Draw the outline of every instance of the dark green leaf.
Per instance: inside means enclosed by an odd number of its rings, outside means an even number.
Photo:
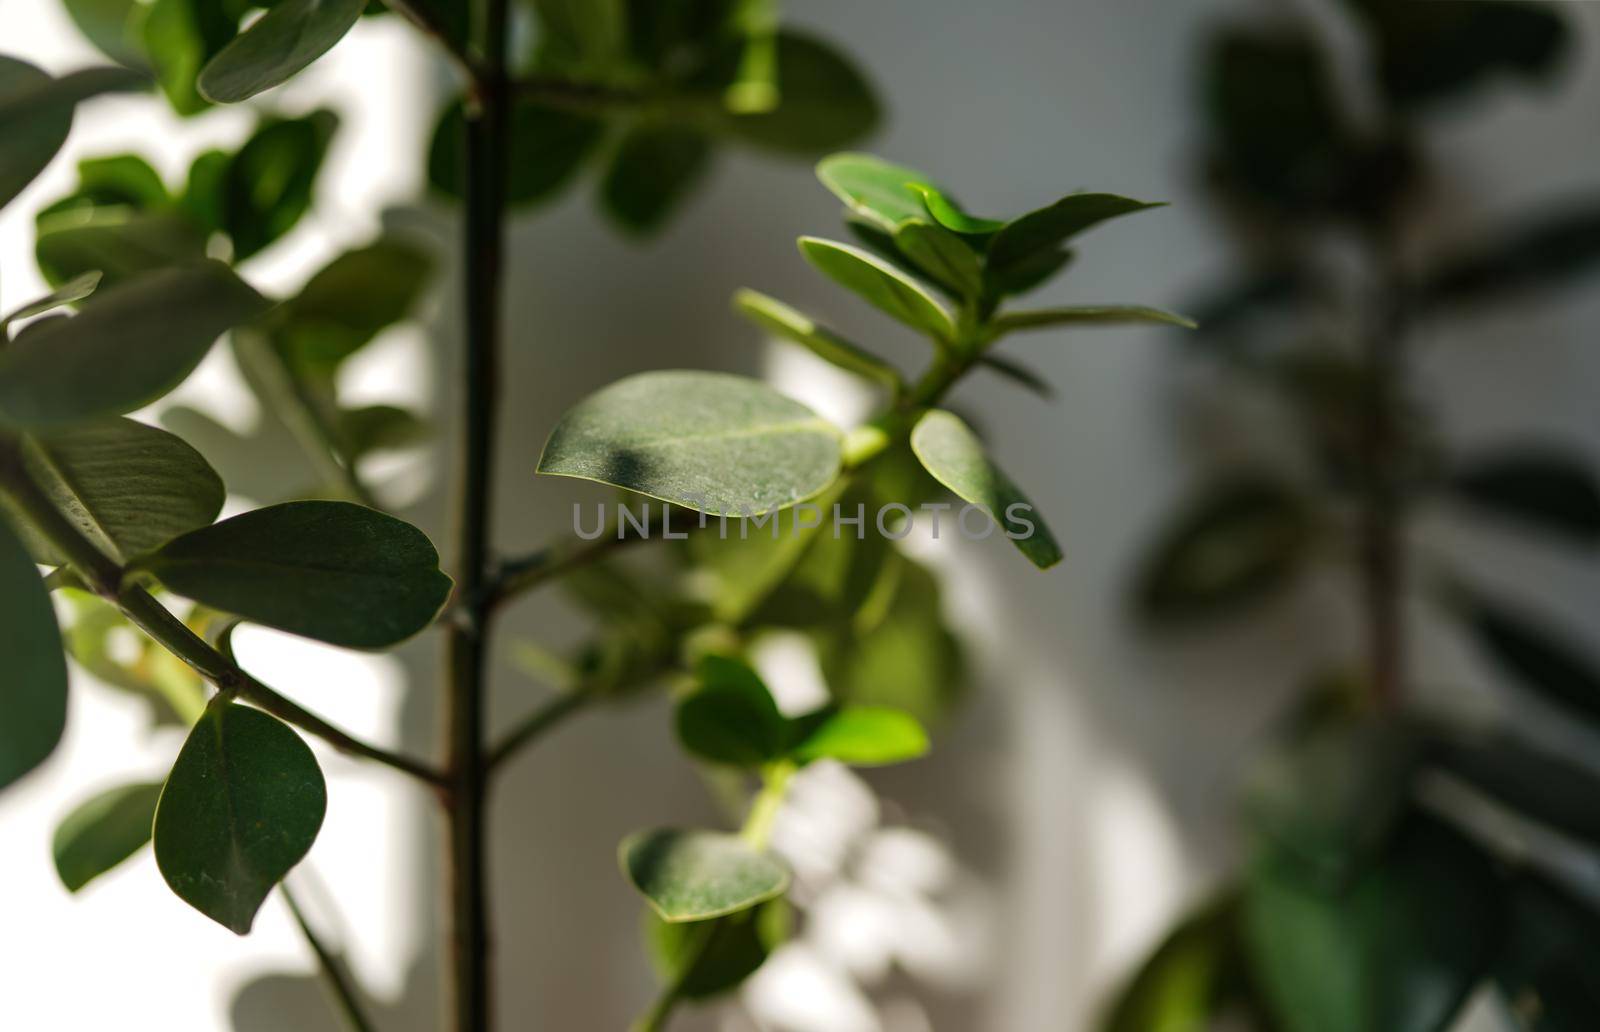
[[[452,581],[438,569],[438,554],[421,530],[384,513],[346,502],[302,501],[271,506],[237,516],[173,540],[135,565],[178,594],[249,621],[334,644],[369,649],[391,646],[429,626],[449,596]]]
[[[1480,596],[1463,594],[1457,602],[1470,629],[1489,658],[1506,673],[1534,691],[1593,720],[1600,720],[1600,675],[1591,659],[1574,645],[1539,627],[1522,614],[1495,604]]]
[[[924,286],[885,260],[854,246],[807,236],[799,239],[800,252],[818,270],[900,321],[940,341],[948,341],[954,338],[955,326],[952,317]]]
[[[1004,269],[986,268],[986,289],[996,297],[1015,296],[1030,292],[1051,279],[1074,259],[1074,252],[1066,249],[1040,250],[1032,256]]]
[[[53,856],[58,875],[69,892],[77,892],[96,877],[109,871],[131,856],[150,841],[157,803],[162,791],[161,783],[124,785],[101,793],[79,805],[57,827],[53,841]]]
[[[713,515],[755,516],[788,506],[820,493],[837,477],[841,462],[839,431],[805,407],[758,381],[728,374],[685,371],[662,371],[633,375],[602,389],[568,411],[553,430],[538,464],[538,472],[598,481]]]
[[[154,823],[154,849],[159,869],[174,893],[207,916],[239,935],[247,934],[266,895],[307,854],[321,826],[326,808],[326,785],[312,752],[292,729],[265,713],[219,698],[213,701],[186,740],[162,791]]]
[[[166,206],[170,199],[165,185],[159,174],[141,156],[125,154],[83,160],[78,163],[78,185],[72,194],[42,211],[38,217],[41,221],[50,214],[69,209],[123,206],[134,211],[156,210]]]
[[[202,96],[216,103],[237,103],[281,84],[322,56],[343,38],[361,16],[367,0],[278,0],[269,11],[209,60],[200,73],[197,86]]]
[[[1593,845],[1600,845],[1600,777],[1576,764],[1533,747],[1513,736],[1499,736],[1442,743],[1436,759],[1440,766],[1519,813]]]
[[[42,274],[55,287],[93,271],[102,273],[101,289],[107,289],[166,267],[195,264],[205,259],[206,238],[186,219],[172,212],[139,213],[126,208],[89,208],[42,215],[38,224],[36,256]]]
[[[302,118],[265,120],[228,164],[221,183],[221,228],[231,236],[236,262],[252,256],[286,234],[310,208],[315,181],[339,121],[332,111],[320,110]]]
[[[983,291],[983,273],[978,256],[962,237],[942,227],[921,219],[910,219],[901,223],[894,231],[893,240],[898,250],[908,258],[924,273],[960,297],[974,298]]]
[[[1509,928],[1493,974],[1523,1032],[1589,1032],[1600,1009],[1600,918],[1590,904],[1545,879],[1524,874],[1512,885]]]
[[[652,909],[645,910],[645,936],[656,971],[663,984],[675,986],[676,996],[688,1000],[708,999],[735,988],[758,969],[772,950],[789,938],[792,915],[789,905],[783,899],[775,899],[748,910],[709,922],[670,923],[660,919]],[[687,973],[683,967],[691,962],[693,966]]]
[[[787,722],[778,710],[767,687],[753,670],[741,662],[713,655],[702,659],[696,670],[698,689],[678,704],[675,719],[678,738],[687,750],[708,761],[738,766],[755,767],[779,758],[784,752]]]
[[[784,30],[777,36],[778,106],[772,111],[744,113],[725,111],[715,124],[725,132],[745,142],[781,151],[816,153],[851,144],[867,134],[879,123],[880,107],[870,83],[849,60],[822,41]],[[735,40],[713,64],[706,82],[724,93],[728,85],[738,81],[746,53],[743,43]]]
[[[282,305],[269,324],[276,348],[297,372],[315,378],[331,377],[343,361],[369,343],[379,332],[407,318],[414,311],[431,277],[434,265],[428,255],[400,241],[381,239],[373,244],[344,253],[315,274],[297,296]]]
[[[791,748],[795,758],[803,764],[825,758],[860,767],[891,765],[922,757],[929,749],[928,735],[915,718],[902,711],[881,707],[847,706],[825,714],[817,721],[807,722],[805,736]]]
[[[998,317],[991,322],[996,337],[1016,331],[1078,327],[1144,325],[1167,325],[1196,330],[1197,324],[1187,317],[1144,306],[1085,306],[1011,312]]]
[[[778,300],[752,290],[744,289],[734,294],[735,309],[766,330],[802,346],[834,365],[853,373],[894,387],[900,380],[899,373],[891,366]]]
[[[1568,536],[1590,545],[1600,539],[1600,487],[1587,465],[1574,455],[1546,448],[1528,448],[1469,465],[1451,478],[1450,487],[1457,495],[1483,509],[1523,523],[1532,529]]]
[[[1142,617],[1157,623],[1175,623],[1229,612],[1253,602],[1285,583],[1309,555],[1314,525],[1305,500],[1283,484],[1261,477],[1244,477],[1210,487],[1184,507],[1160,537],[1138,580],[1136,601]]]
[[[67,674],[54,609],[33,561],[7,525],[0,520],[0,655],[6,656],[7,672],[0,688],[0,788],[10,785],[42,762],[53,751],[65,727],[67,704]]]
[[[625,134],[612,157],[601,186],[601,199],[606,211],[628,230],[639,233],[650,233],[662,226],[704,173],[711,156],[710,142],[695,130],[666,125],[646,125],[634,126]]]
[[[65,0],[64,5],[69,16],[85,38],[106,56],[120,64],[133,68],[144,69],[149,65],[141,43],[139,30],[143,15],[143,5],[137,0]]]
[[[1600,204],[1592,200],[1555,214],[1543,216],[1534,224],[1511,232],[1481,248],[1466,248],[1446,261],[1419,289],[1422,296],[1429,305],[1474,304],[1527,292],[1550,289],[1600,268]]]
[[[789,886],[789,873],[780,861],[753,849],[738,836],[701,831],[663,829],[631,835],[618,848],[622,871],[664,921],[674,923],[700,921],[736,913],[782,895]]]
[[[93,68],[53,78],[27,62],[0,55],[0,207],[4,207],[45,168],[68,137],[76,104],[102,93],[129,91],[147,85],[148,80],[136,73],[121,68]]]
[[[244,6],[207,0],[155,0],[148,5],[143,21],[142,38],[144,49],[155,69],[157,80],[175,112],[186,116],[195,114],[211,106],[197,89],[197,79],[204,65],[235,39]]]
[[[1040,254],[1056,254],[1073,237],[1107,220],[1162,206],[1162,203],[1149,203],[1109,194],[1081,193],[1068,196],[1045,208],[1029,213],[1008,224],[993,237],[988,247],[988,266],[991,276],[1000,279],[1015,275],[1018,267],[1039,259]]]
[[[386,405],[375,405],[341,411],[338,416],[338,435],[346,454],[354,459],[376,451],[408,448],[427,440],[431,427],[424,417],[402,408]]]
[[[1002,356],[991,354],[986,354],[979,359],[979,365],[988,369],[1047,400],[1053,400],[1056,392],[1052,385],[1033,369]]]
[[[0,356],[0,418],[23,427],[55,427],[128,412],[160,398],[187,377],[223,332],[268,310],[268,302],[219,263],[210,262],[153,272],[99,292],[79,315],[39,327]]]
[[[1267,1029],[1263,1017],[1255,1013],[1256,1001],[1250,996],[1239,932],[1239,900],[1232,891],[1184,918],[1166,937],[1120,993],[1102,1026],[1105,1032],[1191,1032],[1224,1027],[1225,1016],[1238,1017],[1248,1012],[1252,1022],[1243,1027]]]
[[[0,319],[0,342],[6,337],[10,324],[52,311],[57,308],[76,303],[90,296],[98,286],[102,277],[99,271],[90,271],[68,281],[51,293],[24,306]]]
[[[568,184],[603,136],[604,121],[588,115],[558,110],[523,102],[512,108],[508,165],[507,202],[514,206],[525,206],[549,200]],[[427,160],[430,187],[449,198],[460,201],[465,195],[465,164],[466,124],[463,106],[458,101],[445,110],[435,130]]]
[[[198,230],[207,234],[224,230],[227,182],[234,156],[224,150],[212,149],[201,153],[191,164],[183,194],[178,200],[179,208]]]
[[[1006,534],[1023,554],[1040,569],[1050,568],[1062,559],[1060,548],[1029,500],[1004,473],[988,459],[981,442],[966,424],[949,412],[934,409],[922,416],[912,431],[911,446],[924,467],[932,476],[962,499],[982,509],[1000,523]]]
[[[625,40],[626,14],[622,0],[533,0],[540,22],[540,68],[582,72],[599,72],[607,70],[622,54]]]
[[[902,221],[921,217],[926,210],[918,187],[928,185],[928,179],[923,173],[885,161],[869,154],[841,153],[824,158],[817,166],[816,173],[820,181],[844,203],[850,211],[887,234],[892,234]]]

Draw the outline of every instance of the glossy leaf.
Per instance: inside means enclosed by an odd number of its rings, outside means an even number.
[[[740,912],[781,895],[789,887],[789,873],[781,862],[752,848],[738,836],[711,832],[664,829],[630,835],[620,846],[619,857],[623,872],[662,919],[672,923],[699,921]]]
[[[744,142],[785,152],[817,153],[849,145],[866,135],[878,124],[881,108],[870,83],[848,58],[820,40],[789,31],[778,32],[776,54],[778,106],[770,111],[745,113],[724,110],[715,123],[724,132]],[[734,40],[713,64],[704,81],[724,93],[728,85],[739,80],[745,54],[744,42]]]
[[[174,540],[137,562],[137,569],[154,576],[172,591],[245,620],[338,645],[369,650],[394,645],[430,625],[450,594],[451,580],[438,569],[438,554],[424,533],[406,522],[360,505],[333,501],[303,501],[279,504],[239,515]]]
[[[0,207],[4,207],[46,167],[69,136],[75,104],[106,92],[119,92],[140,88],[149,82],[143,76],[122,68],[92,68],[53,78],[32,65],[11,57],[0,56],[0,145]]]
[[[624,228],[637,233],[650,233],[660,228],[681,204],[708,167],[712,148],[706,138],[694,130],[668,125],[640,125],[632,128],[624,135],[612,157],[601,185],[601,200],[606,211]]]
[[[1558,451],[1529,448],[1468,465],[1452,478],[1449,486],[1457,496],[1483,510],[1521,523],[1530,529],[1562,535],[1587,544],[1600,542],[1600,486],[1591,470],[1578,457]]]
[[[954,321],[950,314],[928,291],[924,286],[881,258],[854,246],[808,236],[800,238],[799,244],[802,255],[821,272],[898,320],[943,342],[952,339],[955,333]]]
[[[1600,672],[1591,658],[1560,636],[1543,629],[1524,615],[1479,596],[1468,596],[1460,600],[1462,614],[1479,645],[1496,666],[1525,686],[1559,705],[1568,707],[1593,720],[1600,720]]]
[[[507,203],[513,206],[528,206],[550,200],[569,183],[603,136],[604,121],[589,115],[552,109],[523,101],[512,108],[508,162]],[[460,101],[447,108],[436,128],[429,151],[428,170],[430,187],[447,198],[460,201],[465,195],[466,173],[465,168],[466,120]]]
[[[998,316],[991,324],[998,335],[1019,331],[1079,327],[1143,325],[1168,325],[1188,329],[1198,328],[1196,323],[1187,317],[1144,306],[1086,306],[1011,312]]]
[[[220,184],[220,228],[231,237],[236,261],[251,257],[289,232],[311,206],[315,181],[339,121],[333,112],[321,109],[302,118],[265,120],[228,163]]]
[[[311,751],[292,729],[266,713],[221,698],[213,701],[186,740],[162,791],[154,823],[154,845],[157,864],[172,891],[199,911],[240,936],[248,933],[264,898],[308,852],[323,822],[327,799],[324,778]]]
[[[1003,472],[988,459],[981,442],[966,424],[949,412],[934,409],[921,417],[912,431],[911,446],[924,467],[934,478],[964,500],[981,508],[997,521],[1021,552],[1040,569],[1050,568],[1061,560],[1062,554],[1053,536],[1028,499]]]
[[[758,381],[728,374],[685,371],[663,371],[633,375],[602,389],[568,411],[551,433],[538,464],[538,472],[598,481],[713,515],[755,516],[786,507],[821,492],[837,477],[840,466],[840,433],[804,406]]]
[[[995,276],[1003,276],[1042,253],[1054,253],[1075,236],[1107,220],[1162,206],[1115,195],[1099,193],[1081,193],[1070,195],[1045,208],[1029,213],[1008,224],[993,237],[988,247],[988,263]]]
[[[153,272],[102,291],[74,318],[55,321],[34,331],[0,356],[0,419],[25,427],[53,427],[129,412],[159,398],[184,380],[223,332],[266,311],[270,304],[222,265],[211,262]]]
[[[24,306],[0,319],[0,340],[5,337],[12,323],[50,312],[57,308],[73,304],[90,296],[98,286],[102,277],[99,271],[91,271],[69,280],[51,293]]]
[[[887,234],[892,234],[903,221],[922,217],[925,212],[923,196],[918,187],[928,185],[928,178],[921,172],[885,161],[869,154],[847,152],[829,156],[817,164],[816,173],[819,180],[844,203],[851,212]]]
[[[313,275],[297,296],[283,303],[266,325],[278,350],[297,372],[315,378],[330,378],[345,360],[372,341],[381,331],[408,318],[415,311],[431,277],[434,264],[427,254],[400,240],[381,239],[372,244],[343,253]]]
[[[65,727],[67,704],[67,673],[53,606],[33,561],[4,520],[0,522],[0,654],[6,657],[6,676],[0,683],[0,788],[10,785],[42,762],[53,751]]]
[[[357,22],[366,6],[366,0],[281,0],[213,57],[200,72],[197,85],[202,97],[217,103],[238,103],[288,80],[335,46]]]
[[[885,361],[867,352],[779,300],[752,290],[744,289],[734,294],[735,309],[768,332],[800,345],[839,368],[893,387],[900,382],[899,373]]]
[[[222,482],[200,454],[173,434],[127,419],[113,419],[80,425],[29,439],[21,446],[25,467],[42,491],[77,530],[113,560],[123,563],[186,532],[210,525],[222,508],[226,493]],[[63,566],[68,559],[42,538],[25,529],[23,536],[38,563]]]
[[[143,783],[120,786],[98,794],[76,807],[57,827],[53,841],[53,856],[58,875],[69,892],[77,892],[95,878],[109,871],[130,857],[150,841],[157,805],[163,786],[159,783]]]
[[[847,706],[805,723],[806,733],[792,748],[793,756],[802,763],[823,759],[832,759],[852,766],[867,767],[897,764],[921,757],[929,750],[929,740],[920,723],[907,713],[883,707]]]
[[[36,258],[45,279],[57,287],[92,272],[102,273],[101,292],[160,269],[199,263],[205,259],[206,239],[187,219],[173,212],[137,212],[122,208],[74,210],[41,216],[37,228]]]
[[[925,184],[918,184],[914,187],[921,196],[927,212],[938,225],[957,233],[969,236],[986,238],[1001,230],[1006,225],[1004,221],[971,216],[953,199],[936,187]]]
[[[901,223],[894,231],[893,240],[898,250],[908,258],[924,273],[960,297],[976,297],[983,291],[983,273],[978,254],[958,235],[942,227],[923,220],[911,219]]]
[[[792,914],[787,902],[776,898],[754,908],[708,922],[669,923],[660,919],[652,910],[645,910],[645,936],[656,972],[663,984],[674,986],[677,997],[687,1000],[705,1000],[735,989],[760,967],[770,953],[789,937]]]
[[[703,658],[696,669],[697,690],[679,703],[675,717],[678,738],[687,750],[705,760],[737,766],[754,767],[782,757],[786,744],[787,722],[779,711],[767,687],[752,669],[738,661],[713,655]]]

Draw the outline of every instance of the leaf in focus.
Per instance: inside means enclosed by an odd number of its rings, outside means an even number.
[[[367,0],[279,0],[265,14],[213,56],[199,73],[197,87],[202,96],[215,103],[238,103],[288,80],[336,45],[357,22],[366,6]]]
[[[808,236],[799,239],[801,254],[819,271],[901,322],[940,341],[949,341],[955,336],[955,324],[950,314],[922,285],[888,262],[860,248],[850,245]]]
[[[734,305],[736,310],[767,331],[804,347],[831,364],[860,376],[894,387],[900,380],[899,373],[885,361],[869,353],[777,299],[750,289],[742,289],[734,295]]]
[[[700,922],[669,923],[659,918],[651,908],[644,909],[644,934],[654,968],[661,983],[675,987],[677,997],[688,1000],[705,1000],[733,990],[755,972],[773,950],[789,938],[793,912],[785,900],[776,898],[751,909],[716,920],[713,927]],[[685,963],[694,964],[686,974]]]
[[[674,720],[679,740],[687,750],[706,761],[753,768],[783,756],[788,725],[760,677],[745,663],[710,654],[702,658],[696,669],[697,689],[678,703]]]
[[[1159,537],[1138,578],[1135,601],[1141,617],[1155,624],[1174,624],[1231,612],[1250,604],[1284,584],[1309,556],[1314,528],[1306,502],[1289,487],[1269,478],[1250,476],[1216,484],[1185,505]]]
[[[332,644],[361,649],[378,649],[396,644],[430,625],[450,595],[451,579],[438,569],[438,554],[424,533],[402,520],[363,506],[339,501],[298,501],[257,509],[177,538],[133,564],[137,570],[154,576],[172,592],[249,621]]]
[[[604,122],[594,116],[549,108],[525,101],[517,103],[511,111],[506,202],[513,207],[531,206],[554,198],[570,181],[603,137]],[[444,111],[434,133],[428,157],[428,172],[430,188],[451,200],[460,201],[465,197],[466,175],[465,161],[466,123],[462,102],[454,102]]]
[[[146,77],[126,69],[108,67],[87,69],[54,78],[27,62],[0,55],[0,209],[7,205],[45,168],[65,142],[70,131],[76,104],[100,94],[138,89],[148,84]]]
[[[1600,487],[1589,467],[1578,456],[1546,448],[1528,448],[1472,463],[1451,478],[1449,487],[1458,497],[1487,512],[1511,519],[1531,529],[1567,537],[1590,546],[1600,541]]]
[[[742,113],[722,109],[713,124],[728,135],[747,143],[784,152],[817,153],[848,145],[867,135],[878,123],[882,112],[871,84],[849,59],[821,40],[788,31],[778,32],[776,51],[778,106],[770,111]],[[704,77],[704,83],[723,95],[728,85],[738,80],[745,55],[743,40],[732,40]]]
[[[700,921],[736,913],[784,894],[791,880],[787,868],[775,858],[755,850],[737,835],[691,830],[663,829],[632,834],[619,847],[619,859],[624,873],[662,920],[672,923]]]
[[[903,221],[922,217],[926,211],[920,186],[928,186],[928,178],[921,172],[885,161],[870,154],[847,152],[831,155],[817,164],[816,174],[820,182],[839,198],[851,212],[888,234],[892,234]]]
[[[1028,499],[1002,471],[989,460],[979,439],[959,417],[941,410],[930,410],[919,419],[911,434],[911,446],[924,467],[933,477],[959,497],[987,512],[1011,538],[1014,545],[1039,569],[1048,569],[1062,559],[1059,545]],[[1014,515],[1012,509],[1020,509],[1025,515]]]
[[[434,264],[427,254],[397,239],[381,239],[369,245],[343,253],[313,275],[297,296],[283,303],[267,325],[275,346],[294,371],[313,378],[331,378],[343,362],[373,340],[381,331],[412,316],[430,281]]]
[[[1523,614],[1492,602],[1481,596],[1462,592],[1456,600],[1469,629],[1486,655],[1496,666],[1528,688],[1557,704],[1571,709],[1591,720],[1600,720],[1600,673],[1593,661],[1573,643],[1539,626]]]
[[[799,762],[807,763],[820,759],[832,759],[851,766],[864,767],[891,765],[915,759],[925,755],[929,748],[928,736],[916,719],[905,712],[883,707],[847,706],[822,716],[815,724],[808,724],[804,737],[792,747],[792,753]]]
[[[209,262],[155,271],[99,291],[78,316],[55,321],[27,335],[0,356],[0,419],[24,427],[58,427],[131,411],[162,397],[185,379],[222,333],[265,312],[270,304],[221,263]]]
[[[942,227],[921,219],[910,219],[901,223],[894,231],[893,240],[898,250],[908,258],[924,273],[959,297],[969,298],[978,296],[983,291],[983,272],[978,255],[961,237]]]
[[[637,234],[647,234],[658,230],[683,202],[694,185],[704,174],[711,157],[711,145],[703,135],[691,129],[673,126],[647,124],[629,128],[612,155],[600,188],[600,196],[604,209],[624,228]]]
[[[1167,325],[1188,329],[1198,329],[1196,322],[1184,316],[1144,306],[1087,306],[1008,312],[994,319],[992,324],[998,335],[1025,330],[1091,326]]]
[[[322,109],[300,118],[266,118],[229,162],[221,180],[220,228],[232,238],[235,262],[249,258],[288,233],[311,206],[314,184],[340,119],[331,111]]]
[[[158,866],[172,891],[199,911],[239,935],[246,935],[264,898],[309,851],[323,822],[327,800],[324,778],[310,749],[289,726],[260,711],[220,698],[210,704],[184,744],[163,788],[154,822],[154,848]]]
[[[49,294],[25,305],[0,319],[0,343],[4,340],[12,323],[34,317],[83,300],[90,296],[98,286],[102,277],[99,271],[90,271],[68,281]]]
[[[67,712],[67,672],[53,605],[33,560],[8,526],[0,520],[0,653],[6,657],[7,671],[0,693],[0,789],[8,786],[40,764],[53,751],[64,730]]]
[[[1107,220],[1163,206],[1159,203],[1149,203],[1115,195],[1099,193],[1080,193],[1067,196],[1049,206],[1024,215],[1009,223],[991,239],[988,249],[988,268],[991,276],[999,278],[1015,275],[1016,269],[1043,254],[1052,255],[1060,252],[1062,246],[1077,235]]]
[[[76,893],[95,878],[119,865],[150,841],[156,808],[163,786],[159,783],[142,783],[120,786],[98,794],[76,807],[56,828],[52,846],[56,871],[69,892]]]
[[[121,207],[74,209],[40,216],[35,251],[41,274],[55,287],[92,272],[102,273],[101,291],[167,267],[200,263],[206,256],[206,238],[189,220],[174,212],[140,212]]]
[[[605,387],[569,410],[550,434],[537,468],[540,473],[599,481],[711,515],[753,516],[780,509],[816,495],[834,481],[840,469],[840,431],[805,407],[757,380],[727,374],[689,371],[661,371],[636,374]]]

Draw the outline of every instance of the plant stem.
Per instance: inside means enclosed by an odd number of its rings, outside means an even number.
[[[415,0],[384,0],[386,6],[435,41],[470,79],[476,72],[476,64],[467,49],[452,39],[446,27],[433,12],[433,8],[424,3],[419,5]],[[447,0],[451,4],[465,0]]]
[[[364,1012],[358,991],[350,974],[345,970],[342,958],[323,942],[306,918],[293,893],[285,881],[279,888],[291,915],[317,960],[325,982],[339,1012],[350,1032],[375,1032],[376,1026]]]

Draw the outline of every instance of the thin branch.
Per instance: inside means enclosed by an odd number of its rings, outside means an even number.
[[[636,89],[612,86],[600,83],[584,82],[551,75],[530,75],[512,81],[511,88],[518,99],[548,107],[581,112],[600,112],[622,108],[632,108],[671,102],[667,96]]]
[[[497,608],[514,598],[573,571],[595,563],[632,544],[651,539],[653,533],[648,526],[642,533],[625,521],[616,528],[608,527],[599,537],[589,540],[578,538],[570,539],[548,546],[526,556],[502,562],[486,587],[485,603],[492,608]]]
[[[578,691],[563,691],[543,704],[508,733],[489,752],[485,762],[488,769],[492,771],[523,748],[530,745],[596,700],[593,693]]]
[[[280,884],[280,891],[291,915],[317,960],[325,982],[343,1019],[351,1032],[375,1032],[376,1026],[364,1012],[359,992],[350,973],[346,970],[342,958],[320,939],[318,934],[311,926],[293,893],[286,882]]]
[[[452,39],[448,29],[427,3],[420,4],[412,0],[384,0],[387,7],[435,41],[469,79],[475,78],[479,71],[477,63],[464,44]],[[445,0],[449,3],[464,2],[464,0]]]

